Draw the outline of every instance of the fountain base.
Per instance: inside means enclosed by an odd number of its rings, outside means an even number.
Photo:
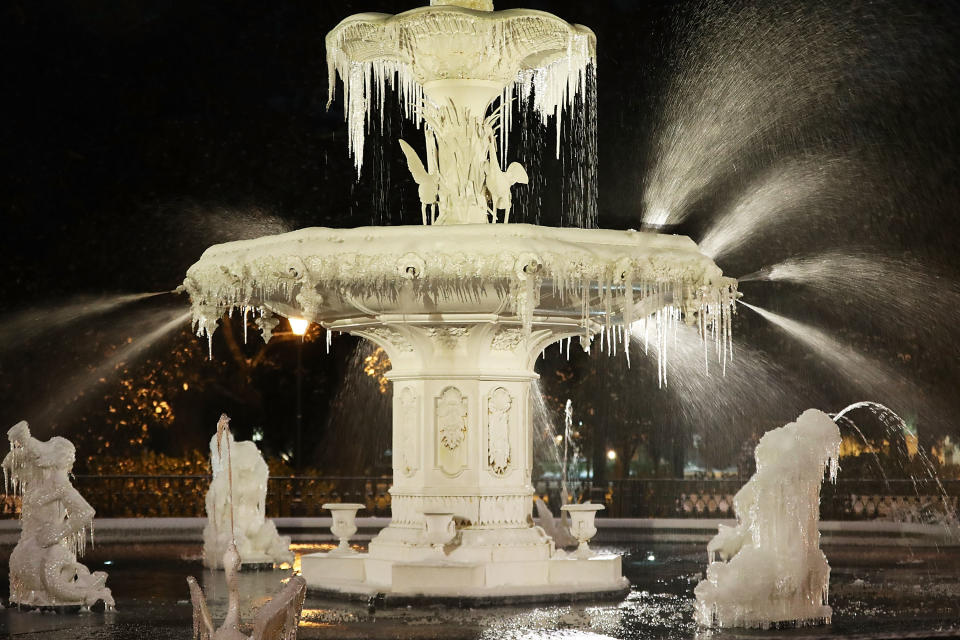
[[[587,558],[576,558],[556,551],[553,556],[530,560],[496,560],[480,561],[456,560],[458,556],[475,555],[480,549],[458,548],[448,554],[431,548],[433,556],[415,560],[387,560],[363,552],[349,557],[318,553],[302,556],[302,571],[311,592],[320,592],[331,597],[370,601],[383,606],[403,606],[425,602],[454,606],[499,606],[535,602],[597,601],[621,599],[629,592],[629,581],[622,576],[620,555],[597,555]]]

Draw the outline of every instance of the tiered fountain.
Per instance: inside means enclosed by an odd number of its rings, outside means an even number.
[[[641,326],[665,347],[669,328],[680,320],[699,325],[725,355],[736,285],[689,238],[644,232],[542,227],[509,222],[510,184],[527,180],[520,164],[505,165],[506,126],[513,96],[530,101],[545,123],[580,106],[595,64],[595,37],[590,30],[535,10],[494,11],[489,0],[435,2],[398,15],[360,14],[346,19],[326,37],[332,98],[337,74],[342,78],[351,149],[360,170],[366,120],[383,107],[384,85],[392,84],[409,118],[424,124],[426,164],[406,142],[402,146],[419,187],[423,225],[345,229],[316,228],[211,247],[189,270],[183,287],[190,295],[199,332],[211,339],[219,318],[232,309],[254,314],[266,340],[282,315],[322,324],[328,331],[358,335],[380,345],[390,356],[394,398],[392,522],[370,543],[368,553],[319,553],[303,557],[303,572],[311,589],[392,599],[454,597],[459,601],[497,597],[545,599],[624,594],[627,587],[618,555],[594,555],[583,544],[577,554],[567,555],[532,521],[532,416],[530,392],[536,358],[547,345],[577,336],[585,349],[594,343],[615,354]],[[579,527],[586,540],[592,526]]]

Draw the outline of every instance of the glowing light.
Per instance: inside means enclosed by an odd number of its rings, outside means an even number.
[[[616,459],[617,455],[615,451],[611,449],[607,451],[607,458],[612,461]]]
[[[655,557],[652,553],[647,556],[647,560],[650,561],[655,561]]]
[[[558,445],[562,443],[563,441],[563,435],[559,434],[555,436],[555,441]]]
[[[308,320],[301,318],[294,318],[292,317],[288,319],[292,332],[297,335],[302,336],[305,334],[310,323]]]

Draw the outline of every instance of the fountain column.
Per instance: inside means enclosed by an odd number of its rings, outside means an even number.
[[[521,542],[529,554],[534,546],[538,555],[549,557],[549,539],[531,527],[532,494],[532,447],[530,383],[537,378],[522,327],[475,320],[471,322],[399,326],[373,335],[360,331],[386,348],[395,366],[389,375],[394,387],[392,525],[371,544],[371,557],[392,557],[398,544],[409,554],[409,546],[422,547],[423,512],[453,512],[463,550],[453,554],[464,559],[490,559],[492,546]]]
[[[312,588],[351,589],[372,589],[391,594],[443,594],[445,590],[463,589],[521,595],[542,592],[545,586],[562,579],[568,586],[573,573],[585,592],[620,592],[626,584],[621,576],[619,556],[571,559],[556,550],[553,540],[532,520],[532,413],[530,385],[538,377],[532,368],[543,347],[568,335],[582,335],[582,324],[568,319],[538,319],[528,332],[515,316],[464,313],[405,315],[395,323],[389,318],[338,320],[329,327],[364,337],[384,348],[394,365],[388,376],[393,382],[393,454],[392,521],[370,543],[368,553],[351,558],[336,558],[322,554],[304,557],[303,570]],[[457,534],[441,548],[427,536],[424,514],[451,513]]]

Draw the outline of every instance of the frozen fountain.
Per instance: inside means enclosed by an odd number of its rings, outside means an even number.
[[[794,422],[765,433],[755,449],[756,472],[733,498],[738,521],[735,527],[720,525],[718,533],[707,546],[711,559],[706,576],[694,589],[697,600],[696,616],[701,624],[729,627],[768,627],[783,624],[821,624],[830,622],[832,612],[827,603],[830,567],[820,548],[818,527],[821,482],[827,469],[832,480],[836,476],[841,438],[837,425],[826,413],[812,409],[806,411]]]
[[[5,484],[22,495],[21,536],[9,560],[10,603],[13,607],[57,610],[87,608],[100,602],[110,609],[115,605],[110,589],[105,586],[107,573],[99,571],[92,573],[76,559],[83,554],[88,533],[92,542],[94,510],[72,485],[68,477],[75,461],[75,449],[71,442],[61,437],[53,437],[44,442],[32,437],[27,422],[21,421],[8,431],[11,450],[2,462]]]
[[[265,512],[267,485],[270,470],[253,441],[235,441],[231,431],[227,426],[229,419],[224,413],[219,420],[217,433],[210,440],[210,457],[213,477],[206,496],[206,510],[208,519],[203,532],[204,543],[203,550],[204,566],[216,569],[223,568],[222,559],[229,545],[235,543],[242,565],[270,565],[293,562],[293,555],[289,548],[291,538],[279,535],[273,522],[266,519]]]
[[[407,117],[424,127],[426,163],[408,143],[401,145],[418,186],[422,225],[347,229],[311,228],[280,235],[213,246],[189,269],[183,287],[190,295],[197,331],[211,340],[220,317],[238,308],[246,321],[252,314],[267,340],[282,316],[321,324],[328,333],[347,332],[378,344],[389,354],[394,395],[392,521],[369,545],[368,553],[304,555],[302,570],[311,589],[400,601],[417,597],[489,600],[491,596],[535,599],[616,596],[628,589],[618,555],[557,554],[553,540],[532,522],[532,414],[530,389],[537,357],[546,346],[566,338],[616,354],[638,330],[657,340],[663,368],[670,329],[682,321],[696,326],[725,359],[737,286],[689,238],[643,232],[509,224],[510,184],[527,180],[524,168],[506,162],[506,143],[513,97],[531,103],[544,122],[557,122],[568,112],[582,121],[587,117],[583,97],[593,78],[596,39],[590,30],[536,10],[493,11],[490,1],[438,2],[397,15],[361,14],[347,18],[326,37],[332,99],[338,74],[343,80],[349,147],[360,171],[366,122],[384,109],[385,86],[392,85]],[[584,514],[579,538],[585,542],[592,527]]]

